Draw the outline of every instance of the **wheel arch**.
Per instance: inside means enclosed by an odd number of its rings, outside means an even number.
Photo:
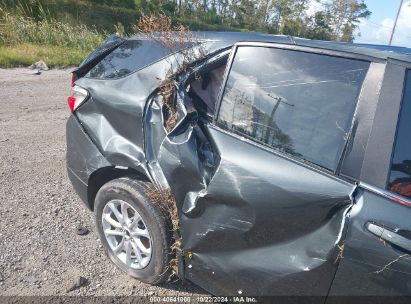
[[[149,182],[151,182],[149,178],[144,174],[137,170],[132,168],[120,168],[117,166],[109,166],[107,167],[103,167],[98,169],[91,174],[88,181],[87,194],[87,199],[90,210],[94,212],[94,204],[97,193],[102,186],[108,182],[115,179],[123,177],[129,177],[138,180]]]

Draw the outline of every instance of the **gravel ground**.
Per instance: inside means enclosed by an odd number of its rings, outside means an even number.
[[[70,90],[70,77],[69,70],[51,70],[38,75],[31,75],[27,69],[0,69],[0,216],[0,296],[75,295],[99,296],[124,295],[193,296],[204,293],[201,289],[188,282],[151,286],[140,282],[124,274],[111,263],[104,253],[94,226],[93,214],[87,210],[72,188],[66,174],[65,161],[65,124],[70,112],[65,102]],[[81,276],[88,281],[84,286],[68,291]],[[77,235],[76,230],[81,225],[91,230],[88,234],[83,236]]]

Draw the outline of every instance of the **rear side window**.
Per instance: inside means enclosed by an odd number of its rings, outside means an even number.
[[[337,167],[348,136],[361,87],[369,66],[369,62],[274,48],[239,46],[235,55],[224,92],[218,118],[220,125],[251,138],[256,141],[309,161],[334,171]]]
[[[111,79],[125,76],[159,60],[171,53],[169,49],[162,46],[159,43],[152,40],[127,40],[112,52],[108,55],[89,71],[86,77],[104,79]]]
[[[393,156],[391,166],[388,185],[389,190],[404,196],[411,198],[411,139],[410,141],[411,128],[411,71],[407,70],[406,79],[401,111],[397,128],[397,132]]]

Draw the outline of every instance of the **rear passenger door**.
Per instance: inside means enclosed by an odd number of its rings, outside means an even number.
[[[385,72],[377,107],[373,119],[373,123],[366,141],[360,145],[354,143],[354,151],[358,145],[365,151],[364,158],[355,167],[359,168],[358,175],[350,164],[353,160],[349,158],[343,168],[344,174],[349,175],[359,180],[360,186],[355,198],[355,204],[351,212],[351,219],[344,246],[344,256],[342,260],[329,296],[350,295],[373,295],[386,296],[411,295],[411,147],[411,65],[390,59],[385,68]],[[393,302],[400,300],[393,297]]]
[[[199,125],[209,140],[213,158],[199,143],[204,140],[196,135],[195,129],[172,138],[162,148],[165,152],[159,161],[163,169],[176,166],[170,155],[178,155],[179,165],[165,173],[179,206],[181,229],[186,257],[186,277],[214,294],[229,295],[313,295],[326,297],[342,254],[342,248],[348,221],[347,215],[353,204],[352,195],[356,185],[338,176],[342,156],[351,133],[358,98],[370,64],[366,59],[333,52],[313,53],[313,49],[278,46],[270,44],[239,44],[234,47],[226,72],[225,80],[214,121]],[[198,161],[188,155],[199,153]],[[196,172],[207,172],[198,177]]]

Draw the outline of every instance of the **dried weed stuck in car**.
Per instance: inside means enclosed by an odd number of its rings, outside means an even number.
[[[199,39],[195,37],[188,27],[181,25],[173,26],[171,18],[164,14],[160,14],[159,16],[147,16],[143,14],[136,25],[133,28],[135,33],[160,44],[172,53],[178,53],[179,55],[175,64],[172,64],[170,71],[169,78],[175,78],[175,76],[185,71],[189,68],[190,64],[205,57],[206,51],[203,45]]]
[[[188,27],[181,25],[173,26],[171,18],[161,13],[159,16],[150,16],[142,15],[138,22],[133,28],[135,33],[141,36],[159,43],[163,47],[169,50],[170,53],[176,54],[170,63],[170,69],[167,74],[168,75],[165,83],[160,90],[160,94],[163,98],[163,103],[169,113],[168,117],[165,121],[165,127],[168,133],[174,128],[177,122],[177,113],[172,99],[175,92],[175,88],[173,82],[179,74],[187,71],[192,63],[205,57],[206,53],[204,46],[201,44],[199,39],[195,37]]]
[[[146,191],[146,195],[154,202],[159,205],[162,210],[167,217],[170,221],[172,228],[172,243],[170,247],[172,258],[169,263],[168,270],[170,273],[168,280],[169,281],[178,279],[178,259],[182,253],[182,239],[179,232],[180,225],[179,220],[178,212],[175,200],[172,194],[170,189],[160,190],[156,189],[152,184]]]
[[[164,124],[166,131],[169,132],[175,127],[178,119],[177,114],[176,107],[174,102],[176,90],[174,83],[178,75],[182,73],[187,72],[193,62],[203,59],[206,54],[205,48],[187,27],[181,25],[173,26],[171,18],[163,14],[156,16],[148,16],[142,15],[138,22],[134,27],[134,33],[158,43],[163,47],[169,50],[169,53],[174,54],[171,59],[169,71],[165,80],[159,91],[159,95],[163,97],[163,106],[165,107],[167,114]],[[173,229],[173,242],[171,249],[174,258],[169,262],[170,280],[178,276],[178,258],[182,253],[182,239],[179,232],[179,218],[175,200],[172,195],[170,189],[164,190],[157,190],[153,185],[146,193],[153,201],[157,202],[166,213],[171,221]]]
[[[172,82],[168,82],[160,88],[159,94],[162,96],[163,100],[163,104],[167,111],[167,115],[168,115],[167,119],[165,121],[165,129],[169,132],[174,128],[177,122],[177,113],[175,109],[175,107],[173,103],[173,98],[175,91],[175,87],[173,83]]]

